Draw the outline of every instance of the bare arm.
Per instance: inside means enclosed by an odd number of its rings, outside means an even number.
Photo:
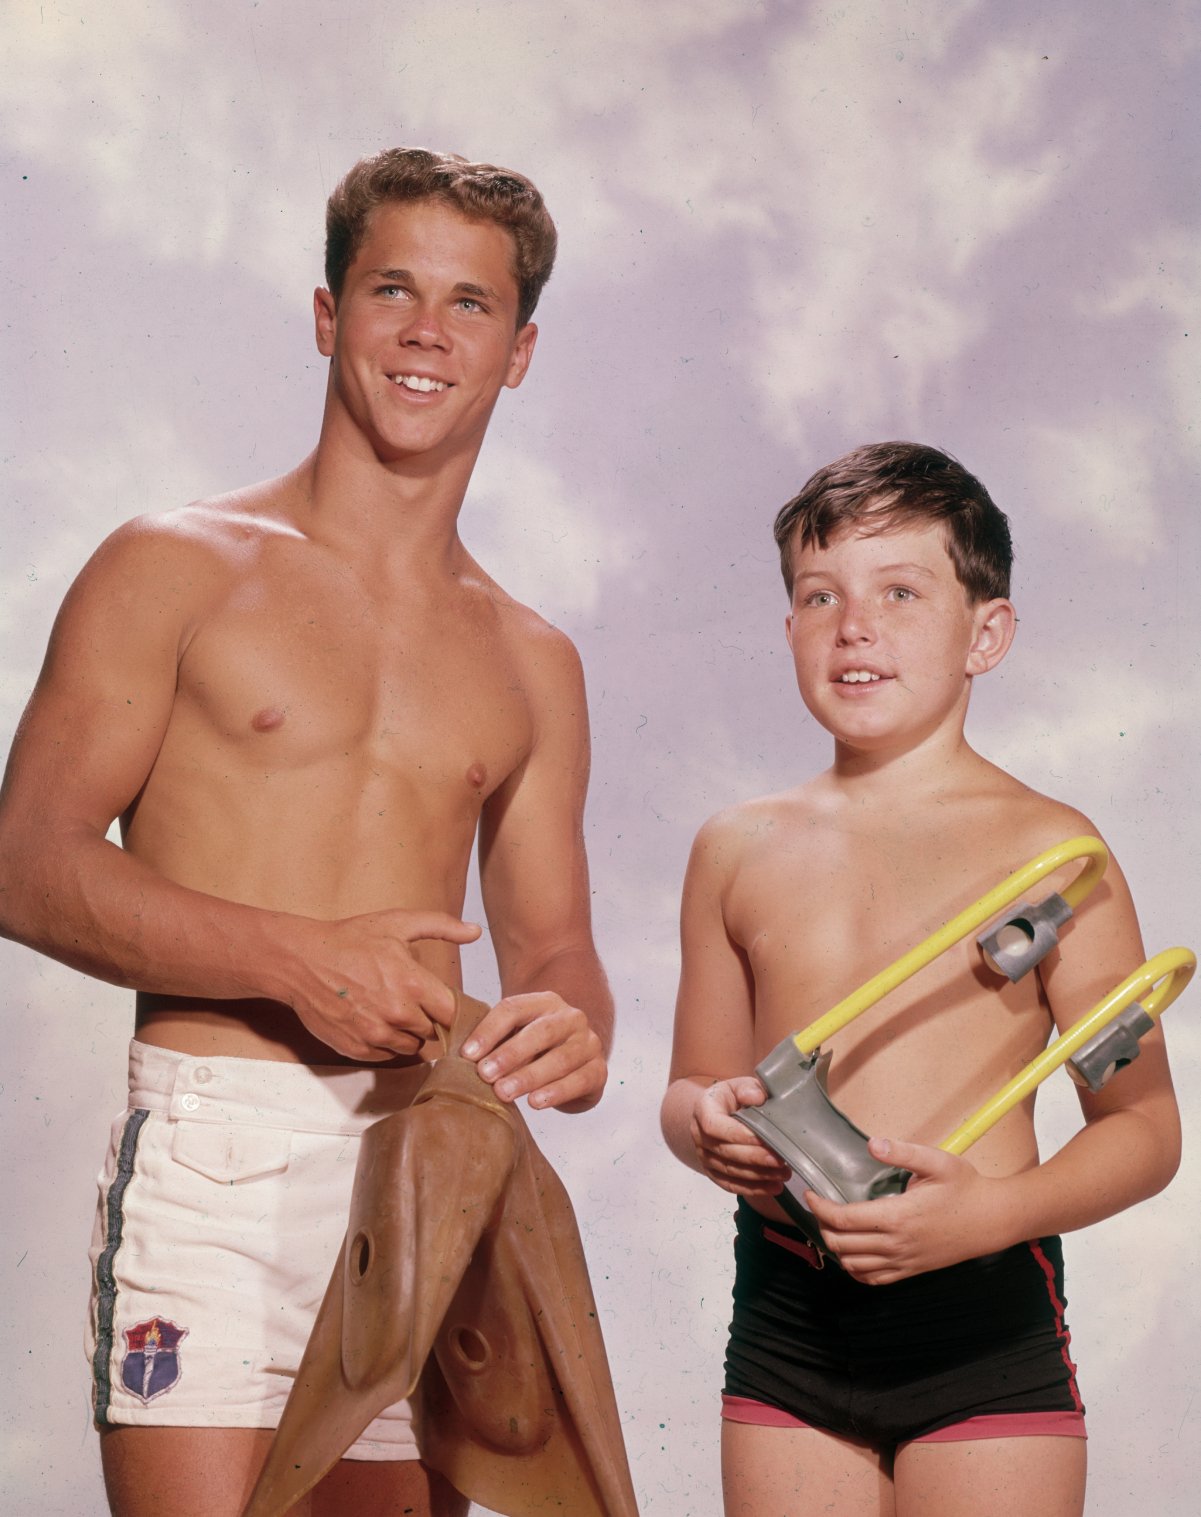
[[[589,772],[589,734],[583,677],[575,650],[562,635],[543,630],[530,654],[527,685],[535,720],[534,738],[527,759],[488,801],[480,823],[480,868],[482,892],[500,972],[503,997],[481,1022],[465,1052],[480,1060],[480,1072],[505,1101],[527,1095],[534,1106],[579,1111],[595,1105],[604,1089],[613,1030],[613,1003],[592,936],[589,879],[583,836],[583,812]]]
[[[0,931],[95,977],[146,991],[209,998],[266,997],[291,1005],[309,1029],[344,1055],[372,1059],[414,1049],[437,1021],[453,1015],[453,996],[408,955],[406,944],[421,935],[468,941],[477,933],[442,913],[383,912],[345,922],[324,922],[225,901],[169,881],[105,838],[111,821],[131,808],[153,767],[173,711],[178,661],[189,636],[223,581],[222,557],[190,528],[142,522],[123,527],[98,551],[69,592],[56,622],[42,672],[17,734],[0,798]]]
[[[723,891],[736,866],[738,822],[735,814],[711,819],[696,838],[686,875],[681,912],[682,961],[669,1085],[661,1109],[662,1131],[670,1149],[683,1163],[706,1174],[725,1190],[742,1195],[769,1195],[777,1193],[788,1176],[788,1169],[732,1115],[739,1106],[761,1104],[766,1093],[754,1075],[753,984],[747,959],[728,931],[722,909]]]
[[[1162,1189],[1174,1175],[1180,1158],[1180,1124],[1160,1028],[1142,1038],[1140,1056],[1098,1094],[1079,1091],[1085,1125],[1061,1150],[1033,1168],[1003,1178],[982,1177],[969,1162],[920,1145],[872,1140],[875,1155],[913,1170],[915,1176],[903,1197],[844,1208],[813,1197],[814,1211],[843,1265],[860,1278],[881,1283],[999,1249],[1026,1239],[1081,1228],[1113,1215]],[[1145,959],[1132,901],[1119,868],[1111,861],[1105,879],[1066,932],[1061,947],[1038,969],[1057,1027],[1064,1031]],[[1085,818],[1078,818],[1078,831],[1094,831]]]

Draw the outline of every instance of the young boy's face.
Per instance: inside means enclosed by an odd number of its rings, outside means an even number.
[[[792,606],[786,624],[801,696],[810,712],[843,745],[867,751],[906,750],[941,731],[961,729],[972,677],[999,662],[1012,639],[1013,611],[1007,600],[972,605],[956,576],[941,526],[929,523],[871,535],[858,527],[835,538],[823,549],[812,545],[795,552]]]

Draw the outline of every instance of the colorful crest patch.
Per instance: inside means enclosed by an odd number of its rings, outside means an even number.
[[[121,1377],[124,1387],[145,1403],[169,1391],[181,1377],[179,1345],[189,1330],[160,1317],[155,1317],[122,1331],[128,1348],[122,1363]]]

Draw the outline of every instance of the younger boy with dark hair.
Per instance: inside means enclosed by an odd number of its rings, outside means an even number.
[[[1130,894],[1115,864],[1037,973],[1012,985],[986,968],[971,942],[962,942],[831,1039],[830,1098],[871,1139],[872,1154],[913,1172],[904,1195],[844,1206],[806,1194],[830,1251],[819,1255],[774,1200],[789,1171],[733,1114],[765,1098],[752,1070],[762,1057],[1045,848],[1096,828],[1073,808],[1036,793],[971,750],[962,732],[973,679],[998,665],[1014,637],[1008,523],[979,482],[947,454],[911,443],[864,446],[817,473],[778,516],[775,531],[792,606],[785,622],[803,702],[836,741],[832,768],[796,789],[736,806],[704,824],[691,854],[682,907],[682,971],[664,1135],[678,1157],[739,1197],[733,1319],[726,1367],[722,1452],[726,1515],[986,1517],[1025,1509],[1060,1517],[1082,1512],[1085,1475],[1084,1413],[1068,1351],[1059,1232],[1098,1222],[1164,1187],[1179,1163],[1179,1122],[1160,1031],[1147,1035],[1139,1060],[1098,1094],[1081,1091],[1085,1127],[1058,1153],[1040,1163],[1029,1102],[1013,1111],[961,1158],[932,1147],[1111,987],[1144,959]]]

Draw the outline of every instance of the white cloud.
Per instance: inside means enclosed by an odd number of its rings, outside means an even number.
[[[84,450],[68,448],[19,456],[8,463],[9,490],[24,509],[7,513],[5,594],[0,599],[0,638],[6,651],[0,677],[0,732],[12,731],[41,662],[51,619],[68,586],[102,538],[132,515],[172,508],[195,496],[203,471],[191,452],[186,425],[155,414],[151,400],[144,396],[136,410],[126,410],[119,418],[107,412],[111,430],[101,443]]]
[[[1155,237],[1135,240],[1126,252],[1127,271],[1097,290],[1079,292],[1079,308],[1104,320],[1136,316],[1156,327],[1171,326],[1166,339],[1155,348],[1162,381],[1173,415],[1170,423],[1173,445],[1191,452],[1195,459],[1201,454],[1201,427],[1197,426],[1201,399],[1201,335],[1196,317],[1201,309],[1201,249],[1194,228],[1164,230]]]
[[[1162,779],[1165,755],[1190,748],[1201,695],[1201,672],[1181,668],[1168,690],[1142,666],[1116,667],[1110,659],[1101,669],[1082,667],[1076,655],[1065,657],[1058,647],[1041,660],[1034,656],[1023,665],[1021,685],[1008,693],[1008,714],[990,730],[985,747],[988,757],[1009,771],[1063,799],[1083,804],[1082,791],[1105,800],[1106,814],[1136,814],[1144,809],[1147,785]]]
[[[465,543],[504,589],[554,622],[595,611],[605,578],[624,575],[639,546],[633,528],[616,529],[597,482],[568,481],[547,458],[493,441],[480,458],[465,505],[460,527]]]
[[[1132,409],[1090,426],[1031,424],[1024,430],[1023,443],[1030,477],[1040,482],[1039,497],[1042,508],[1049,517],[1085,531],[1096,548],[1132,563],[1143,563],[1161,545],[1156,538],[1162,529],[1153,495],[1157,471],[1156,441],[1152,420]]]

